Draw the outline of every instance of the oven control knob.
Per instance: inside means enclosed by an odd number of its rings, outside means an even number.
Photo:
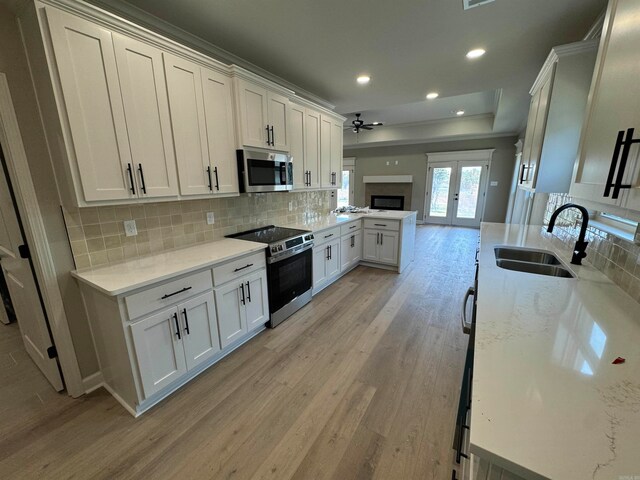
[[[279,245],[278,248],[279,251],[282,251],[283,250],[283,246],[281,245]]]
[[[277,250],[277,247],[276,246],[272,246],[274,247],[271,247],[271,250],[274,254]]]

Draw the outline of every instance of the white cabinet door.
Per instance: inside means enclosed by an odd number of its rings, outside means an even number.
[[[209,162],[211,167],[212,187],[214,193],[239,193],[236,155],[235,123],[232,100],[232,92],[231,79],[227,76],[202,67],[202,83],[209,156]]]
[[[290,147],[289,132],[289,119],[290,113],[289,98],[272,92],[268,92],[268,124],[271,129],[271,136],[272,148],[279,151],[289,152]]]
[[[363,248],[362,243],[362,231],[358,231],[353,234],[354,239],[353,240],[353,246],[351,250],[351,262],[352,264],[360,262],[362,258],[362,252]],[[342,250],[341,253],[342,255]]]
[[[535,188],[535,181],[543,145],[549,109],[549,105],[552,91],[554,66],[549,76],[535,96],[536,100],[533,104],[537,104],[537,111],[535,124],[532,132],[531,145],[525,179],[524,185],[531,188]]]
[[[637,47],[640,41],[640,29],[631,26],[640,14],[640,3],[635,0],[614,0],[609,3],[590,93],[586,119],[582,131],[580,152],[574,172],[574,178],[570,192],[572,196],[607,204],[624,205],[625,199],[631,197],[632,201],[626,200],[627,207],[640,211],[640,188],[637,144],[632,148],[626,169],[627,179],[622,183],[635,185],[631,192],[623,190],[619,198],[604,197],[605,186],[611,164],[618,133],[634,127],[636,139],[640,134],[640,64],[637,60]]]
[[[398,261],[398,252],[399,234],[398,232],[380,231],[380,242],[378,250],[378,258],[379,262],[397,265]]]
[[[120,90],[114,50],[110,31],[80,18],[66,14],[55,9],[46,8],[52,44],[69,123],[71,139],[68,148],[69,153],[75,160],[85,202],[134,198],[127,171],[128,166],[132,167],[124,110]]]
[[[331,171],[334,175],[334,186],[339,187],[341,183],[342,171],[343,145],[343,124],[334,119],[331,125]]]
[[[246,318],[240,295],[240,282],[234,281],[227,285],[214,289],[221,345],[224,348],[242,336],[247,332]]]
[[[136,169],[139,189],[138,194],[142,197],[157,197],[174,196],[178,194],[177,178],[166,85],[161,51],[142,42],[114,33],[113,39],[129,140],[132,161]]]
[[[201,73],[200,67],[196,64],[164,52],[164,62],[171,113],[171,119],[179,178],[180,194],[185,195],[194,195],[210,193],[208,173],[209,166],[209,151],[208,147]]]
[[[363,252],[362,256],[363,260],[368,261],[378,261],[378,250],[379,236],[380,232],[376,230],[366,229],[364,230],[363,245]]]
[[[216,318],[214,297],[213,292],[209,291],[177,306],[182,330],[187,369],[190,370],[215,355],[221,349]]]
[[[156,314],[131,325],[131,329],[136,356],[145,397],[146,398],[170,384],[186,373],[187,369],[183,341],[183,333],[178,320],[176,307]]]
[[[305,120],[306,108],[296,104],[292,104],[290,110],[291,114],[290,121],[290,153],[292,158],[293,170],[293,185],[294,189],[303,189],[307,188],[308,178],[307,172],[305,166]]]
[[[331,118],[321,114],[320,119],[320,186],[324,188],[332,187],[333,181],[332,170],[331,153],[332,155],[331,146],[332,124]]]
[[[332,278],[340,273],[340,239],[338,238],[334,240],[325,245],[329,248],[328,257],[326,261],[326,265],[325,269],[327,278]]]
[[[309,188],[320,188],[320,160],[321,156],[320,139],[320,130],[321,126],[319,113],[313,110],[307,108],[305,119],[305,168],[309,173]]]
[[[269,310],[267,284],[266,270],[262,270],[244,278],[245,286],[245,304],[246,320],[248,331],[251,331],[264,325],[269,319]]]
[[[245,146],[250,146],[264,148],[270,148],[267,139],[268,109],[267,90],[244,80],[237,80],[239,121],[240,123],[241,144]]]
[[[328,256],[328,244],[318,246],[313,248],[313,260],[312,264],[313,278],[313,287],[314,289],[322,287],[326,283],[327,277],[326,268],[326,264]]]
[[[348,235],[341,237],[340,256],[341,259],[340,264],[340,271],[343,272],[349,268],[351,264],[353,255],[353,249],[352,245],[353,241],[353,235]]]

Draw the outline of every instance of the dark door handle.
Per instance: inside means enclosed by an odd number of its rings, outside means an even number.
[[[210,191],[213,191],[212,184],[211,168],[209,165],[206,170],[207,171],[208,179],[208,187]]]
[[[129,178],[131,185],[130,190],[133,195],[136,195],[135,185],[132,171],[132,167],[130,163],[128,163],[127,166],[127,170]]]
[[[141,183],[141,189],[144,194],[146,194],[147,193],[142,164],[139,164],[138,169],[140,175]]]
[[[177,291],[172,293],[163,295],[161,298],[161,299],[165,299],[192,289],[192,288],[190,285],[189,287],[185,287],[180,290]]]
[[[271,134],[271,145],[274,146],[275,146],[275,138],[274,127],[272,126],[270,126]]]
[[[267,136],[267,145],[271,145],[270,132],[269,125],[266,126]]]
[[[522,163],[522,168],[519,181],[520,184],[523,184],[525,180],[524,176],[525,172],[528,167],[527,165],[523,164]]]
[[[373,225],[375,225],[376,226],[385,227],[388,225],[386,224],[379,224],[377,223]]]
[[[217,167],[218,166],[214,167],[215,180],[216,182],[215,186],[216,190],[220,190],[219,184],[218,171]]]
[[[237,272],[245,269],[250,267],[254,265],[255,264],[248,264],[243,267],[238,268],[234,269],[234,272]]]
[[[241,299],[242,305],[246,305],[246,300],[245,295],[244,284],[241,284],[240,286],[242,297]]]
[[[184,308],[182,312],[185,320],[185,330],[188,335],[190,334],[189,326],[188,321],[188,317],[186,308]]]
[[[248,281],[246,282],[247,290],[247,299],[251,304],[251,299],[250,282]]]
[[[180,328],[179,329],[178,316],[176,312],[175,314],[174,312],[173,317],[175,324],[176,330],[176,334],[179,340],[181,339]]]

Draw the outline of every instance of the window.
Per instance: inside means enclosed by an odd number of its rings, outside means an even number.
[[[352,170],[343,170],[341,180],[341,186],[338,190],[337,201],[337,206],[338,208],[347,206],[351,204],[350,200],[351,186],[351,176]]]

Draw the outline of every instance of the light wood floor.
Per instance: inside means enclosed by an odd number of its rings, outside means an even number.
[[[428,226],[418,227],[416,261],[401,275],[361,266],[321,293],[311,303],[275,330],[267,330],[138,419],[134,419],[102,389],[76,401],[59,394],[35,407],[26,402],[23,407],[0,405],[0,478],[148,479],[193,478],[224,479],[451,479],[452,437],[467,338],[460,332],[459,313],[461,298],[472,281],[478,230]],[[27,397],[20,387],[2,385],[1,399]],[[7,368],[4,353],[0,350],[1,368]]]

